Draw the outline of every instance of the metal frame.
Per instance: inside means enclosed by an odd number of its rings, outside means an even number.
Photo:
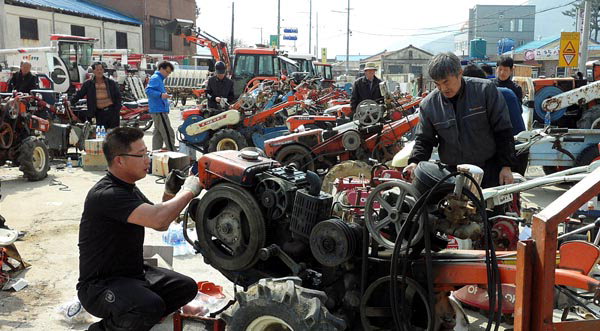
[[[516,294],[517,298],[515,309],[515,331],[523,331],[570,330],[585,331],[600,330],[600,320],[595,320],[560,322],[553,322],[553,310],[556,262],[557,241],[558,225],[563,222],[582,205],[600,193],[600,168],[596,170],[549,205],[538,214],[534,215],[531,241],[520,242],[518,247],[517,260]]]

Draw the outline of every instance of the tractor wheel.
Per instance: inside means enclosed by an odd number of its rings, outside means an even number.
[[[324,177],[322,185],[322,191],[332,194],[335,180],[344,178],[349,177],[357,178],[362,175],[365,179],[370,180],[371,178],[371,167],[364,162],[360,161],[355,161],[351,160],[349,161],[345,161],[334,166],[330,169]]]
[[[181,99],[181,105],[184,106],[185,106],[187,101],[187,97],[186,96],[182,96]]]
[[[224,129],[216,132],[211,138],[208,143],[208,152],[212,152],[226,150],[239,150],[247,146],[246,138],[239,132],[235,130],[231,129]]]
[[[592,163],[593,161],[600,160],[600,155],[597,144],[593,144],[583,149],[581,153],[577,156],[575,163],[576,166],[586,166]]]
[[[153,124],[153,120],[148,120],[144,123],[146,124],[140,128],[144,131],[150,130],[149,129],[151,128]]]
[[[258,203],[250,193],[239,186],[229,183],[223,183],[210,188],[197,204],[194,220],[196,224],[196,229],[202,253],[208,263],[217,268],[229,271],[236,271],[245,270],[252,267],[259,260],[259,250],[265,246],[266,236],[265,223]]]
[[[314,172],[315,166],[311,152],[307,148],[300,145],[289,145],[283,147],[276,155],[275,159],[283,165],[291,165],[295,166],[298,170],[305,171],[309,170]]]
[[[48,148],[42,141],[34,137],[28,137],[23,142],[21,146],[19,147],[17,160],[20,165],[19,170],[23,172],[25,177],[30,181],[38,181],[47,177],[47,173],[49,169],[49,164],[50,160]]]
[[[326,331],[343,330],[346,326],[343,320],[331,314],[324,305],[327,297],[324,292],[302,288],[300,279],[295,277],[261,279],[257,284],[252,286],[245,292],[237,292],[236,297],[237,301],[229,311],[222,315],[227,324],[228,330],[243,331],[300,331]]]

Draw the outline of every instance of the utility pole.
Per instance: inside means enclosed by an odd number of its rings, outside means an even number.
[[[585,78],[587,76],[586,63],[588,59],[588,43],[590,35],[590,27],[591,5],[591,0],[585,0],[584,11],[584,21],[583,28],[581,36],[581,41],[580,54],[581,54],[578,65],[578,70],[583,73]]]
[[[319,46],[319,28],[318,11],[316,14],[316,49],[315,54],[318,60],[320,51]]]
[[[281,47],[280,46],[280,24],[281,20],[280,11],[281,7],[280,4],[281,0],[278,0],[278,11],[277,18],[278,16],[277,27],[277,48]]]
[[[234,50],[234,3],[232,0],[232,4],[231,23],[231,39],[230,54],[233,54]]]
[[[7,32],[6,17],[5,5],[4,0],[0,0],[0,49],[4,49],[7,48],[6,45],[5,40],[5,36]],[[0,62],[6,60],[5,55],[0,54]]]
[[[349,26],[350,22],[350,0],[348,0],[347,17],[347,40],[346,59],[346,67],[345,69],[346,73],[346,77],[348,76],[349,72],[349,40],[350,30]]]
[[[311,40],[312,34],[312,0],[309,0],[309,49],[308,53],[310,54],[312,50],[312,42],[311,44],[312,38]]]

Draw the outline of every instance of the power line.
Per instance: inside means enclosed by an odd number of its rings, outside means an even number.
[[[465,29],[451,30],[432,32],[421,33],[415,34],[386,34],[365,32],[363,31],[351,30],[354,32],[361,34],[373,36],[390,37],[405,37],[424,36],[441,34],[459,32],[466,32],[475,29],[491,25],[497,24],[497,22],[490,22],[492,23],[487,23]],[[579,0],[575,0],[562,5],[560,5],[542,10],[534,12],[533,14],[525,15],[520,18],[523,18],[533,16],[537,14],[564,7],[568,6],[578,1]]]

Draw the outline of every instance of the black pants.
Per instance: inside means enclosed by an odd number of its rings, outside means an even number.
[[[95,281],[81,286],[78,291],[78,296],[84,308],[93,315],[104,319],[91,325],[87,330],[134,331],[148,331],[165,316],[175,311],[193,299],[198,291],[195,281],[189,277],[166,269],[153,267],[146,265],[144,278],[132,278],[115,277],[110,279]]]
[[[105,129],[112,129],[120,126],[120,110],[115,108],[114,106],[110,106],[103,109],[97,109],[95,114],[96,118],[96,126],[104,126]]]

